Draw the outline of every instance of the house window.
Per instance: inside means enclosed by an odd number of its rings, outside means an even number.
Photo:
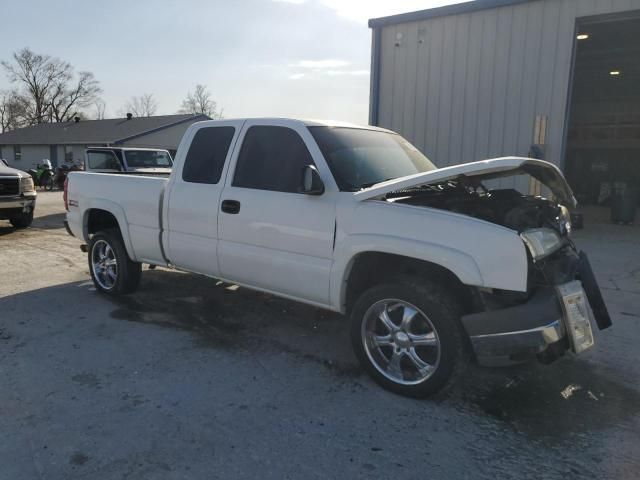
[[[22,157],[21,148],[21,146],[19,145],[14,145],[14,157],[15,161],[20,161]]]
[[[65,162],[71,163],[72,161],[73,163],[73,150],[71,146],[66,146],[64,147],[65,157]]]

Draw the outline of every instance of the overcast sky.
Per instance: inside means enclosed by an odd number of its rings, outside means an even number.
[[[367,122],[371,34],[367,24],[369,18],[423,9],[458,2],[451,0],[195,0],[186,1],[114,0],[97,2],[82,0],[1,0],[3,24],[0,43],[0,59],[9,59],[13,51],[26,46],[37,52],[56,56],[72,63],[76,69],[92,71],[101,83],[108,116],[115,116],[133,95],[152,93],[159,102],[158,114],[174,114],[187,92],[199,83],[207,85],[228,118],[251,116],[286,116],[337,119],[362,123]],[[0,89],[7,88],[9,84],[3,72],[0,76]]]

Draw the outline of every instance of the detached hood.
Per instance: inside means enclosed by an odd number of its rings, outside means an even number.
[[[481,177],[485,180],[509,176],[527,174],[539,181],[545,186],[549,188],[559,202],[567,206],[575,207],[577,203],[570,187],[560,170],[554,165],[546,161],[520,157],[505,157],[475,162],[447,167],[383,182],[354,193],[354,197],[357,201],[361,201],[379,197],[398,190],[406,189],[423,185],[439,183],[461,177]]]

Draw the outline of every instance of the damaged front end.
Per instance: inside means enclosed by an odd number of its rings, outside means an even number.
[[[569,350],[579,354],[593,346],[595,340],[590,326],[594,323],[602,330],[611,326],[611,320],[586,254],[577,250],[570,241],[563,248],[541,261],[530,263],[527,292],[516,292],[487,289],[478,289],[476,298],[479,303],[477,311],[462,317],[462,323],[468,334],[479,364],[491,366],[507,365],[536,358],[543,363],[551,363]]]
[[[595,323],[600,329],[609,328],[611,321],[586,254],[578,250],[571,240],[571,222],[568,207],[575,207],[575,199],[563,176],[555,166],[541,161],[510,158],[485,161],[483,166],[470,164],[448,168],[449,174],[425,174],[418,180],[396,182],[395,189],[382,184],[377,187],[382,199],[390,202],[444,210],[484,220],[516,231],[526,246],[528,254],[527,291],[523,292],[476,288],[474,312],[462,317],[462,323],[468,334],[477,360],[484,365],[501,365],[525,361],[536,357],[544,363],[550,363],[569,350],[579,354],[594,345],[594,339],[590,324]],[[525,195],[514,189],[490,189],[485,186],[498,178],[527,174],[541,182],[549,191],[549,197]]]

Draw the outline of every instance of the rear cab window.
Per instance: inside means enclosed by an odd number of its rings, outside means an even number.
[[[212,184],[217,184],[220,180],[221,175],[230,146],[235,133],[235,128],[231,126],[218,126],[214,127],[205,127],[198,130],[193,137],[186,156],[182,172],[182,180],[189,183]]]
[[[171,168],[173,164],[172,160],[168,152],[160,150],[156,151],[152,150],[127,150],[125,153],[126,163],[129,168]]]
[[[90,149],[87,153],[87,166],[89,170],[105,170],[122,171],[122,165],[120,161],[112,151],[106,150],[96,150],[92,151]]]

